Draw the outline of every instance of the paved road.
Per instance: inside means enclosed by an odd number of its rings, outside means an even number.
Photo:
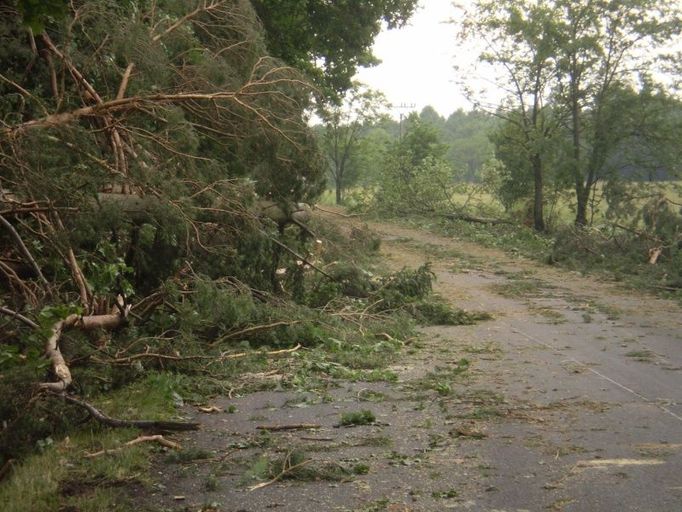
[[[499,346],[501,357],[475,360],[479,384],[487,381],[503,396],[510,412],[508,417],[487,423],[487,439],[478,442],[485,472],[483,485],[466,501],[472,510],[682,511],[682,316],[678,304],[630,292],[572,273],[563,272],[467,244],[389,226],[377,226],[390,241],[395,259],[407,260],[400,245],[413,250],[417,259],[452,249],[454,257],[436,260],[437,290],[456,303],[491,312],[496,320],[450,333],[454,342],[471,339],[481,346]]]
[[[436,291],[456,306],[493,313],[494,319],[470,327],[426,327],[419,350],[406,350],[393,369],[399,376],[398,383],[341,383],[322,396],[291,391],[269,391],[215,402],[222,408],[235,404],[239,414],[200,415],[206,428],[183,443],[216,452],[215,462],[180,467],[161,467],[154,502],[170,510],[194,510],[213,502],[223,511],[434,511],[454,509],[478,511],[682,511],[682,316],[676,304],[618,289],[610,284],[537,264],[463,242],[388,224],[374,224],[384,241],[382,250],[389,265],[397,269],[430,261],[437,276]],[[364,464],[370,471],[347,481],[278,482],[251,492],[244,483],[246,469],[275,446],[280,454],[284,446],[300,447],[321,460],[342,465]],[[445,378],[463,357],[471,363],[468,372],[452,380],[452,394],[416,388],[414,384],[429,374]],[[317,423],[322,427],[313,433],[285,432],[273,434],[267,446],[257,442],[258,423]],[[370,406],[380,421],[375,425],[346,429],[336,428],[340,413]],[[367,402],[370,391],[384,400]],[[172,499],[178,495],[186,497],[179,503]]]

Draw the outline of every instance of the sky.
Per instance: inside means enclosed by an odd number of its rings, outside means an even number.
[[[373,88],[383,92],[392,105],[415,105],[414,109],[401,109],[403,114],[412,110],[421,111],[424,106],[431,105],[445,118],[458,109],[470,110],[473,106],[465,97],[457,84],[460,76],[455,69],[456,64],[465,70],[476,60],[475,52],[458,51],[456,37],[457,30],[456,25],[446,22],[457,14],[451,0],[421,0],[421,6],[405,28],[383,31],[377,36],[373,49],[374,55],[383,61],[377,67],[360,69],[355,78]],[[401,110],[393,109],[392,116],[397,117]]]

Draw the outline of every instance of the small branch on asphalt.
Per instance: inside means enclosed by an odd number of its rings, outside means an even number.
[[[321,425],[318,424],[302,423],[300,424],[278,425],[261,425],[256,427],[257,430],[278,431],[297,430],[301,430],[320,429]]]
[[[103,455],[107,455],[120,452],[125,448],[145,442],[156,442],[162,446],[177,450],[181,449],[181,445],[167,439],[162,435],[158,434],[156,435],[144,436],[140,436],[126,443],[120,447],[112,449],[101,450],[97,452],[85,454],[85,458],[94,458]]]

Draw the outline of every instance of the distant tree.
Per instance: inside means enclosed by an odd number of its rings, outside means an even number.
[[[490,140],[489,136],[498,123],[497,118],[483,110],[475,110],[466,112],[462,110],[458,110],[449,116],[445,124],[443,138],[450,146],[447,157],[467,181],[476,181],[480,178],[479,174],[484,165],[493,155],[493,146]]]
[[[419,115],[420,119],[425,123],[433,126],[442,132],[445,126],[445,120],[432,106],[428,105],[422,109]]]
[[[364,88],[357,83],[347,94],[344,102],[340,105],[332,104],[324,109],[321,114],[324,124],[322,135],[322,147],[329,161],[329,171],[335,186],[337,204],[342,203],[345,189],[350,182],[352,169],[351,164],[354,153],[358,150],[363,132],[383,117],[386,105],[385,99],[381,93]]]
[[[442,143],[439,130],[433,125],[423,121],[417,113],[411,113],[405,121],[405,135],[389,146],[380,169],[380,176],[375,196],[375,201],[378,208],[389,213],[408,212],[428,212],[450,207],[453,190],[453,168],[445,158],[448,148],[447,144]]]
[[[422,119],[417,113],[413,112],[407,118],[404,122],[404,134],[402,139],[397,142],[395,150],[403,156],[407,157],[407,161],[414,167],[418,166],[428,157],[442,161],[449,147],[442,140],[442,134],[437,125],[431,123]]]

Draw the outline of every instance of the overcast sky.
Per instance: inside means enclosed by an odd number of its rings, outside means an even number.
[[[457,51],[456,26],[446,22],[458,13],[452,5],[452,0],[421,0],[421,6],[405,28],[381,32],[375,41],[374,54],[383,62],[376,67],[361,69],[355,78],[373,88],[383,91],[392,104],[415,104],[414,110],[419,111],[426,105],[431,105],[445,118],[460,107],[469,111],[472,107],[463,95],[456,82],[459,77],[455,69],[456,64],[466,69],[475,59],[474,52]],[[392,114],[397,117],[397,110]]]

